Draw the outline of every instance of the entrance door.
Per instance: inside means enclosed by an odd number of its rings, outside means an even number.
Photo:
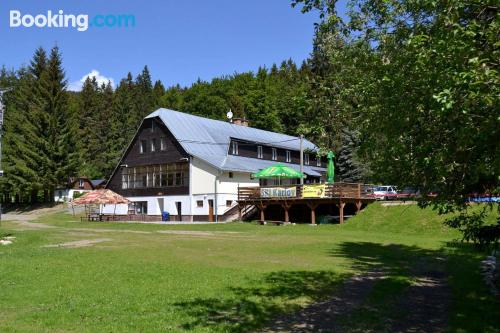
[[[211,199],[209,199],[208,202],[209,209],[208,216],[208,220],[209,222],[213,222],[214,220],[214,201]]]
[[[161,215],[163,213],[164,209],[164,198],[158,198],[157,201],[158,199],[158,203],[160,214]]]
[[[180,202],[176,202],[176,206],[178,215],[178,221],[182,221],[182,203]]]

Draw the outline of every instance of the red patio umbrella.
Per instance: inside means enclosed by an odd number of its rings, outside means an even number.
[[[108,189],[99,189],[87,193],[76,199],[71,203],[74,205],[93,205],[110,204],[114,204],[115,211],[113,215],[115,215],[116,207],[117,204],[128,204],[130,201],[126,198]]]

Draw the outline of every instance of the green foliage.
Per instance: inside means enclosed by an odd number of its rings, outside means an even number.
[[[340,85],[339,97],[347,91],[347,98],[327,99],[353,102],[341,104],[350,126],[360,132],[360,148],[357,153],[371,170],[374,181],[420,188],[423,194],[433,191],[439,194],[431,203],[445,212],[465,208],[466,198],[473,193],[497,193],[500,183],[500,122],[498,60],[500,56],[498,45],[499,24],[498,3],[490,0],[465,1],[357,0],[348,1],[349,12],[345,20],[337,14],[337,0],[296,0],[293,5],[302,5],[302,11],[319,10],[322,19],[317,28],[317,49],[322,69],[334,78],[318,85],[322,89]],[[340,71],[327,67],[337,65],[340,57]],[[361,75],[353,75],[350,66]]]

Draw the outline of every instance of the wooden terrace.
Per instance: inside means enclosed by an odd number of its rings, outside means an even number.
[[[344,210],[346,203],[354,204],[356,208],[356,213],[360,211],[363,204],[367,204],[375,201],[372,191],[373,186],[359,183],[336,183],[332,184],[315,184],[270,186],[238,187],[238,203],[241,217],[241,212],[246,210],[248,206],[254,206],[258,208],[260,212],[260,221],[266,221],[265,212],[266,208],[271,205],[280,205],[284,211],[284,223],[290,222],[290,209],[295,205],[305,205],[310,209],[311,223],[316,225],[316,210],[319,205],[335,205],[339,210],[339,217],[340,223],[344,223]]]

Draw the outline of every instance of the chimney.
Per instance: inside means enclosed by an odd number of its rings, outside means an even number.
[[[233,124],[242,126],[247,127],[249,127],[249,121],[245,118],[234,118],[233,120]]]

